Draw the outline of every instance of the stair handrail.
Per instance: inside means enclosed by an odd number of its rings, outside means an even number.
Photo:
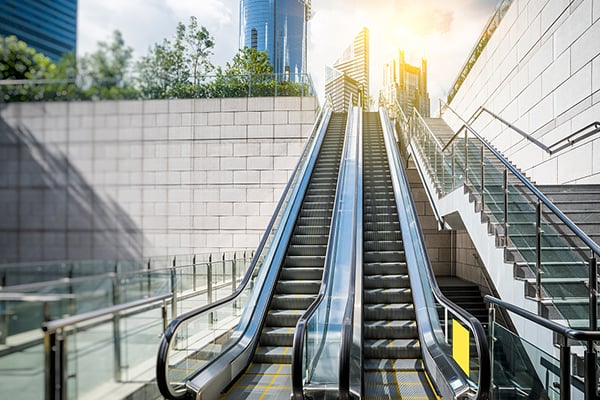
[[[548,147],[549,149],[549,154],[553,154],[578,142],[587,138],[596,133],[600,132],[600,121],[595,121],[591,123],[580,129],[568,136],[559,140]],[[577,138],[572,140],[573,138],[593,127],[594,129]],[[559,146],[562,142],[568,142],[560,146]],[[553,149],[554,147],[558,147],[557,149]]]
[[[344,218],[348,219],[347,210],[341,209],[349,204],[356,204],[358,195],[356,188],[356,182],[358,175],[358,163],[356,163],[361,115],[359,107],[350,107],[348,114],[344,144],[336,188],[336,194],[332,214],[322,280],[317,296],[297,322],[293,340],[291,373],[292,385],[291,399],[296,400],[304,400],[304,386],[303,373],[310,368],[305,363],[304,353],[308,324],[324,301],[328,301],[327,315],[329,315],[331,307],[331,300],[330,291],[333,285],[332,281],[338,268],[346,267],[350,273],[350,282],[354,281],[353,276],[356,259],[356,243],[357,211],[354,207],[351,217],[350,244],[351,248],[343,247],[349,243],[344,242],[338,247],[339,240],[348,237],[347,226],[343,225]],[[337,265],[339,255],[350,255],[350,265]],[[315,358],[320,358],[325,343],[323,339],[322,343],[317,352]],[[347,186],[349,182],[345,182],[348,176],[355,182],[351,188]],[[324,328],[321,336],[325,338],[328,328]],[[340,362],[343,355],[342,350],[344,346],[340,346]],[[350,162],[345,162],[348,157]],[[353,197],[349,202],[349,196]],[[348,285],[353,288],[353,284]]]
[[[425,241],[414,202],[409,187],[408,178],[401,162],[398,147],[391,144],[393,134],[391,125],[385,109],[381,107],[380,112],[394,189],[398,211],[406,210],[406,218],[400,218],[401,231],[405,245],[405,254],[408,264],[410,259],[414,260],[409,264],[416,264],[418,259],[422,260],[426,276],[416,276],[409,271],[409,276],[414,299],[422,299],[427,304],[427,293],[422,285],[428,286],[436,300],[452,313],[473,332],[480,366],[477,390],[474,398],[483,400],[488,399],[491,385],[491,368],[487,337],[481,324],[475,317],[446,298],[439,288],[425,245]],[[458,367],[454,363],[440,347],[439,341],[430,321],[431,316],[427,306],[419,308],[415,303],[415,312],[419,315],[427,314],[418,320],[418,326],[422,343],[428,347],[433,347],[429,360],[424,357],[425,365],[440,364],[438,371],[443,374],[449,385],[447,389],[453,396],[461,396],[472,389],[463,371]],[[454,373],[454,382],[450,382]],[[432,317],[437,319],[437,314]]]
[[[444,219],[441,215],[438,209],[432,193],[428,185],[424,184],[425,191],[438,225],[438,230],[442,230],[446,228],[446,223]],[[416,153],[413,148],[412,142],[410,138],[410,121],[402,109],[397,99],[394,99],[396,107],[400,110],[400,115],[405,127],[404,137],[406,141],[406,148],[411,147],[413,155]],[[438,146],[438,148],[441,144],[424,120],[416,108],[413,108],[413,113],[427,130]],[[415,162],[416,167],[422,181],[425,182],[424,173],[419,162]],[[399,140],[399,136],[397,136],[397,140]]]
[[[310,169],[316,158],[307,156],[309,152],[319,148],[328,122],[332,112],[329,107],[322,107],[313,125],[311,133],[283,191],[257,248],[251,263],[242,280],[233,293],[214,302],[182,314],[170,321],[162,336],[157,354],[156,373],[156,381],[160,392],[165,398],[175,400],[183,400],[186,396],[185,390],[178,393],[173,391],[168,381],[168,355],[171,343],[174,339],[178,328],[185,322],[201,314],[205,314],[220,306],[233,301],[241,295],[255,273],[261,261],[262,253],[265,248],[281,212],[291,212],[292,205],[285,202],[289,192],[295,189],[291,186],[298,174]]]
[[[481,135],[450,106],[441,100],[445,107],[451,111],[464,125],[459,130],[466,129],[472,133],[508,170],[535,196],[563,222],[571,231],[597,255],[600,255],[600,246],[593,240],[573,222],[547,197],[515,167],[497,150]]]
[[[495,306],[511,312],[540,326],[550,330],[559,335],[560,357],[560,391],[561,399],[570,399],[571,358],[570,343],[568,339],[579,341],[587,342],[588,348],[585,352],[584,368],[586,369],[585,374],[585,394],[584,398],[589,399],[596,398],[596,352],[593,342],[600,340],[600,331],[596,330],[580,330],[565,326],[513,304],[492,296],[486,295],[483,300],[493,305],[490,314],[493,318],[494,314],[493,306]],[[491,340],[495,340],[492,336]]]
[[[566,148],[599,132],[600,132],[600,121],[595,121],[574,132],[568,136],[560,139],[551,145],[547,146],[529,134],[490,110],[484,106],[479,106],[469,119],[471,125],[482,113],[486,113],[520,135],[524,138],[537,146],[550,155],[554,154]],[[455,135],[445,144],[441,150],[444,151],[449,147],[460,134],[463,129],[459,129]],[[442,109],[450,107],[440,98],[440,114],[442,113]],[[595,128],[587,133],[586,131],[591,128]],[[585,132],[586,133],[578,137],[577,136]]]

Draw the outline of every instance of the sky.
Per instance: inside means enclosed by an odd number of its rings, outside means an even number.
[[[408,63],[419,66],[422,58],[426,58],[428,65],[428,81],[432,113],[437,109],[438,98],[444,98],[489,18],[493,13],[499,0],[312,0],[313,17],[309,23],[308,56],[308,68],[318,92],[322,96],[324,85],[325,66],[333,64],[364,25],[370,30],[370,54],[371,94],[375,99],[381,83],[383,65],[398,55],[398,50],[404,50]],[[111,32],[117,29],[122,32],[125,42],[134,49],[134,57],[138,58],[146,54],[150,46],[174,35],[176,24],[181,21],[187,23],[192,15],[197,17],[200,25],[204,25],[215,39],[213,65],[224,65],[238,51],[239,19],[239,0],[79,0],[78,21],[78,55],[95,51],[97,40],[109,40]]]

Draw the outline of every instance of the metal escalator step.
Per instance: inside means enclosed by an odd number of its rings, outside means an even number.
[[[292,359],[292,351],[291,347],[287,346],[259,346],[256,351],[254,355],[253,361],[256,363],[285,364],[290,364]]]
[[[292,237],[291,242],[292,245],[327,245],[328,239],[328,235],[311,235],[309,234],[305,235],[301,234],[297,234]]]
[[[274,310],[270,310],[267,315],[266,326],[273,327],[295,327],[298,320],[302,315],[306,311],[299,309],[276,309]]]
[[[261,334],[260,343],[261,346],[287,346],[291,347],[293,344],[293,339],[295,327],[267,327],[263,329]]]
[[[363,351],[366,358],[393,358],[397,359],[408,358],[417,358],[421,356],[420,344],[418,340],[414,339],[395,339],[391,340],[383,339],[376,339],[372,340],[364,340],[363,345]]]
[[[392,231],[387,231],[383,232],[375,231],[365,231],[363,234],[363,241],[378,241],[382,240],[387,241],[402,241],[402,236],[400,230],[396,230]]]
[[[363,369],[366,371],[404,371],[402,370],[411,371],[425,371],[424,366],[422,360],[418,358],[390,359],[365,359],[363,362]]]
[[[373,339],[398,338],[396,339],[407,338],[417,338],[418,336],[416,321],[412,320],[382,320],[370,321],[368,320],[364,322],[363,334],[365,338]]]
[[[389,275],[376,274],[378,275],[366,275],[364,278],[364,289],[379,288],[406,288],[410,287],[410,280],[408,275],[401,274],[395,275],[387,274]]]
[[[396,251],[403,248],[402,242],[398,241],[392,241],[384,240],[372,241],[368,240],[364,242],[364,248],[368,251]]]
[[[376,304],[381,303],[407,303],[412,302],[412,292],[410,288],[377,288],[365,289],[363,299],[364,303]]]
[[[277,283],[276,290],[277,293],[298,294],[309,294],[318,293],[321,284],[320,280],[281,280]]]
[[[324,263],[324,256],[317,256],[287,255],[285,262],[285,267],[300,267],[304,266],[309,267],[313,266],[318,267],[323,267]]]
[[[280,279],[285,281],[298,280],[321,280],[323,273],[323,268],[317,267],[284,267],[281,271]]]
[[[399,227],[398,222],[389,221],[387,222],[374,222],[364,221],[363,224],[363,228],[367,231],[394,231],[398,230]]]
[[[368,263],[375,262],[394,262],[392,261],[405,262],[405,256],[404,251],[377,251],[375,252],[365,252],[363,258],[364,262]]]
[[[327,246],[325,245],[309,245],[291,244],[288,248],[288,256],[322,256],[325,254]]]
[[[275,294],[271,302],[271,308],[275,310],[276,309],[307,309],[310,305],[316,298],[316,294]]]
[[[413,303],[394,303],[390,304],[364,304],[364,321],[373,320],[371,321],[380,320],[408,320],[415,319],[415,313]]]
[[[407,266],[405,262],[376,262],[372,263],[364,263],[363,270],[365,275],[382,275],[387,274],[400,275],[404,275],[408,274],[408,270]]]
[[[328,237],[329,230],[329,226],[296,226],[294,230],[294,234],[297,235],[325,235]]]

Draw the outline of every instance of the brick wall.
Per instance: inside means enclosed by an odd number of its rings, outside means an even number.
[[[230,250],[256,247],[308,136],[317,112],[316,98],[281,97],[266,98],[77,102],[69,103],[33,103],[11,104],[0,110],[0,204],[6,216],[0,219],[0,262],[14,261],[132,257]]]

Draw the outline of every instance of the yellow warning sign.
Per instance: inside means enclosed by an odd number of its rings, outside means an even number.
[[[452,353],[453,357],[458,364],[468,376],[469,374],[470,346],[470,338],[469,331],[460,324],[457,320],[453,320],[452,329]]]

